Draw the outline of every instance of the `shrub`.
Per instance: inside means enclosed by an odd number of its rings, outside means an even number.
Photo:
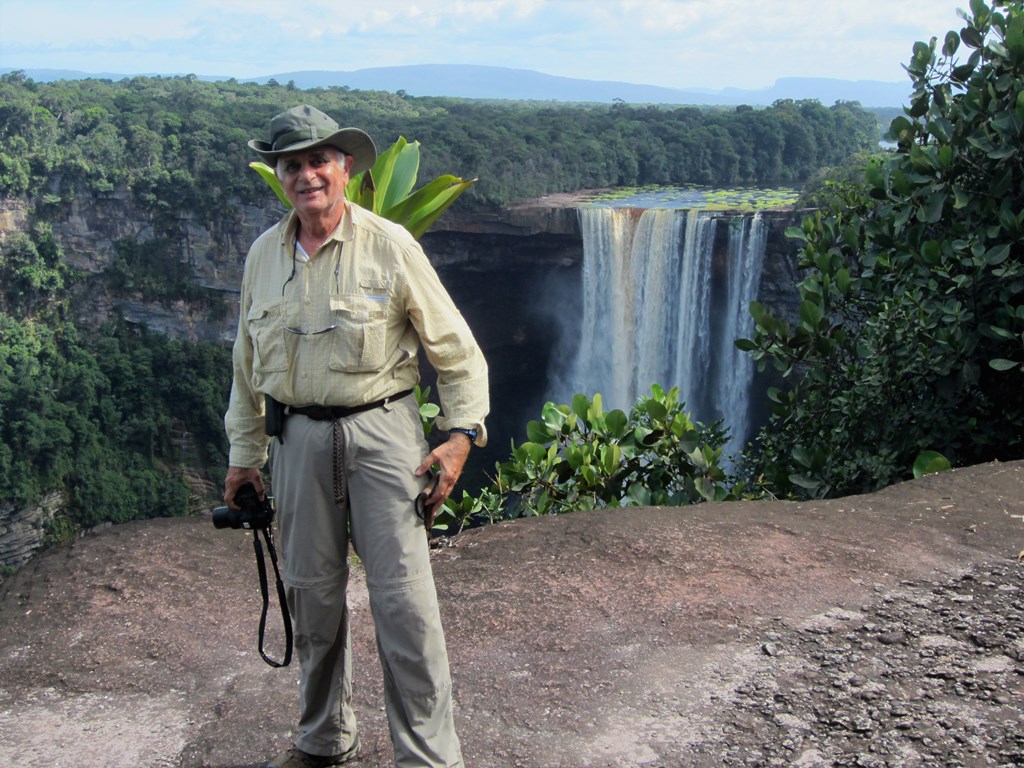
[[[800,319],[792,328],[759,305],[752,307],[756,328],[752,339],[737,341],[764,366],[771,362],[783,375],[786,386],[771,393],[773,416],[748,457],[749,473],[763,476],[776,494],[821,497],[869,491],[909,476],[916,456],[925,450],[937,450],[957,464],[1024,457],[1024,98],[1024,14],[1021,3],[972,1],[961,32],[948,32],[942,42],[916,43],[907,69],[915,85],[911,104],[890,128],[898,150],[865,166],[863,181],[832,185],[825,207],[789,233],[803,242]]]

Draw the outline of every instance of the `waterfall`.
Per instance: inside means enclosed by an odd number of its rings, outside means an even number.
[[[748,304],[757,297],[765,248],[765,230],[760,214],[726,219],[695,210],[590,208],[580,209],[584,246],[582,322],[577,352],[566,381],[560,386],[562,399],[575,392],[602,393],[606,407],[628,409],[637,398],[649,392],[651,384],[680,387],[680,398],[695,418],[708,424],[721,418],[734,437],[726,452],[737,451],[750,435],[749,396],[753,374],[752,360],[734,347],[734,339],[752,334]],[[716,226],[728,221],[728,248],[725,254],[715,254]]]
[[[727,450],[740,451],[745,440],[751,437],[750,402],[750,391],[754,373],[754,362],[750,355],[737,349],[733,341],[738,338],[749,338],[753,332],[754,321],[749,312],[749,304],[757,299],[763,268],[767,234],[760,212],[751,217],[733,218],[730,223],[728,262],[728,290],[723,312],[724,326],[719,334],[719,351],[716,357],[717,369],[715,379],[719,383],[717,388],[716,417],[724,419],[733,436]]]

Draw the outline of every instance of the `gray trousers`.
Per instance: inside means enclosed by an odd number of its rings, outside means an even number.
[[[335,504],[332,467],[334,422],[293,415],[286,419],[282,442],[273,441],[271,452],[272,487],[279,515],[281,557],[288,602],[293,620],[295,652],[301,666],[300,717],[296,746],[310,754],[331,755],[347,751],[356,739],[356,718],[351,706],[351,647],[347,601],[349,534],[364,567],[384,682],[385,705],[398,768],[456,768],[464,765],[454,727],[449,665],[423,525],[415,512],[414,501],[426,481],[412,474],[427,452],[415,400],[411,395],[395,403],[341,419],[347,492],[343,504]]]

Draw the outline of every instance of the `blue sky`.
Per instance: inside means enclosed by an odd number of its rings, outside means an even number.
[[[352,70],[378,66],[444,63],[482,64],[535,70],[555,75],[686,88],[764,88],[780,77],[809,76],[901,82],[913,43],[962,26],[956,12],[967,0],[581,0],[302,0],[65,0],[0,0],[0,67],[72,69],[93,72],[186,74],[247,78],[301,70]]]

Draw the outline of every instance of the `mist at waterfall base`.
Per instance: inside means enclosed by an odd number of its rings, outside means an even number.
[[[752,335],[753,324],[748,305],[757,298],[765,255],[766,231],[760,214],[728,214],[700,209],[643,208],[597,204],[579,209],[584,251],[581,305],[575,327],[563,331],[562,365],[549,373],[549,401],[569,403],[574,393],[601,393],[605,409],[617,408],[627,411],[638,398],[650,393],[652,384],[680,388],[680,399],[695,420],[707,424],[720,420],[731,436],[723,455],[737,454],[758,426],[751,398],[756,368],[749,355],[735,348],[735,339]],[[727,227],[726,248],[717,248],[719,227]]]

